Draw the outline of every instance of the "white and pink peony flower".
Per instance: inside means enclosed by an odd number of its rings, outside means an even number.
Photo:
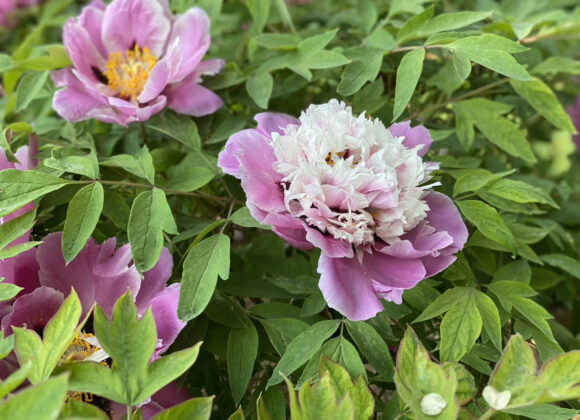
[[[402,291],[413,287],[420,281],[443,270],[455,261],[455,254],[466,243],[468,232],[457,209],[448,197],[431,189],[436,183],[429,184],[430,174],[438,165],[421,160],[433,141],[425,127],[411,128],[408,122],[386,128],[381,121],[367,118],[364,114],[354,117],[351,108],[332,99],[328,104],[310,106],[298,119],[284,114],[266,113],[257,115],[258,129],[245,130],[231,136],[219,159],[219,166],[227,173],[239,178],[247,195],[247,204],[254,217],[262,223],[272,225],[274,232],[294,246],[305,249],[317,247],[322,250],[318,270],[321,275],[319,286],[329,305],[352,320],[368,319],[384,309],[380,299],[401,303]]]

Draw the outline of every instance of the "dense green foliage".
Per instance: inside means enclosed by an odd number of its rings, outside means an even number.
[[[0,31],[0,146],[9,157],[31,139],[41,144],[37,169],[0,171],[0,215],[6,215],[34,200],[37,210],[0,226],[0,258],[9,258],[38,245],[50,232],[63,231],[63,254],[67,262],[74,260],[91,236],[100,242],[115,236],[118,244],[130,243],[134,264],[141,273],[155,266],[165,245],[174,259],[172,282],[181,282],[178,315],[187,325],[168,353],[149,365],[156,341],[155,325],[149,312],[139,319],[129,294],[118,302],[111,320],[98,307],[90,317],[96,336],[113,361],[110,366],[96,363],[61,364],[61,357],[79,331],[80,303],[73,292],[41,334],[22,328],[0,342],[0,355],[7,356],[13,348],[22,366],[0,384],[0,409],[0,418],[106,418],[101,410],[70,397],[72,391],[97,395],[135,409],[175,377],[195,398],[158,415],[157,419],[272,419],[368,419],[381,414],[383,419],[568,419],[579,413],[580,407],[580,158],[571,140],[576,131],[566,109],[580,94],[580,11],[576,0],[456,0],[314,0],[310,5],[290,5],[281,0],[170,0],[171,9],[178,14],[197,4],[212,17],[210,57],[228,62],[219,75],[205,79],[204,85],[219,94],[226,105],[210,117],[192,118],[167,110],[145,122],[122,127],[92,120],[69,124],[51,110],[55,88],[48,73],[71,64],[61,44],[62,25],[83,6],[71,0],[51,0],[41,7],[19,11],[19,25]],[[296,115],[313,103],[323,103],[334,97],[385,123],[407,120],[428,127],[435,142],[426,160],[441,162],[438,190],[453,198],[469,228],[469,241],[451,268],[405,292],[401,306],[385,301],[385,311],[367,321],[350,321],[328,308],[318,288],[316,268],[319,252],[294,249],[250,216],[239,181],[222,173],[215,162],[229,135],[254,125],[253,116],[266,109]],[[0,299],[8,301],[20,291],[12,285],[1,284]],[[11,242],[33,228],[32,241],[9,248]]]

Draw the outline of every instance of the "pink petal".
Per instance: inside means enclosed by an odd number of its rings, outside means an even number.
[[[378,283],[389,288],[408,289],[413,287],[426,276],[426,271],[420,259],[402,259],[383,254],[379,252],[374,252],[370,254],[365,253],[363,258],[362,265],[365,272],[371,278]]]
[[[284,129],[289,125],[300,125],[300,121],[294,117],[286,114],[270,112],[262,113],[258,114],[253,118],[257,121],[258,125],[257,129],[269,137],[275,132],[280,134],[284,134]]]
[[[208,15],[200,7],[195,7],[190,9],[182,15],[177,16],[173,24],[168,44],[172,46],[168,55],[178,54],[180,58],[179,63],[177,68],[172,69],[172,81],[177,82],[182,80],[187,76],[192,74],[201,61],[208,49],[210,44],[210,36],[209,34],[210,22]],[[175,57],[167,57],[171,61],[175,61]]]
[[[173,260],[171,254],[167,248],[163,248],[160,258],[154,268],[144,273],[144,277],[138,294],[136,297],[136,301],[137,307],[141,310],[149,305],[153,298],[161,293],[166,289],[166,285],[172,274],[173,266]]]
[[[318,272],[321,274],[319,285],[325,299],[330,307],[338,311],[351,320],[365,320],[373,317],[384,309],[380,300],[376,295],[371,285],[371,281],[365,274],[361,266],[356,258],[330,258],[323,254],[319,258]]]
[[[95,75],[95,70],[102,71],[105,67],[107,57],[100,52],[98,46],[95,44],[86,28],[73,18],[71,18],[66,23],[63,30],[63,44],[76,70],[93,83],[101,83]]]
[[[200,117],[212,114],[224,105],[220,97],[208,89],[199,85],[195,73],[179,83],[170,85],[165,92],[169,107],[179,113]]]
[[[177,309],[179,297],[180,284],[172,284],[152,299],[148,305],[150,306],[155,320],[157,331],[157,336],[161,343],[156,349],[154,357],[158,357],[170,347],[186,324],[177,317]]]
[[[351,259],[354,255],[354,253],[352,244],[342,240],[336,239],[329,234],[324,234],[312,228],[307,229],[306,239],[315,247],[320,248],[323,254],[331,258],[335,258],[339,259],[344,258]]]
[[[458,210],[450,198],[443,194],[433,191],[424,198],[430,210],[427,213],[427,220],[429,224],[439,231],[446,231],[453,239],[453,246],[458,250],[462,249],[468,238],[468,231],[466,226],[462,219]]]
[[[107,8],[104,15],[102,30],[102,37],[104,44],[109,52],[124,51],[132,49],[135,44],[142,48],[148,47],[154,56],[161,57],[170,31],[171,23],[166,15],[166,11],[163,5],[155,0],[144,1],[140,0],[114,0]]]
[[[230,173],[240,178],[249,202],[266,212],[279,213],[287,211],[284,202],[283,192],[280,186],[281,176],[274,170],[272,166],[276,159],[273,150],[270,145],[271,140],[258,131],[250,129],[239,132],[230,137],[224,151],[219,154],[218,165],[223,168],[226,173]],[[235,159],[240,163],[236,171]]]
[[[420,145],[424,146],[418,152],[419,156],[424,156],[430,148],[433,141],[428,130],[422,126],[417,126],[413,128],[410,127],[410,121],[407,121],[399,123],[393,124],[389,129],[394,137],[405,137],[403,144],[408,148],[413,148]]]
[[[22,327],[38,331],[42,331],[47,323],[56,313],[64,300],[63,294],[49,287],[39,287],[31,293],[22,296],[16,299],[14,303],[12,312],[4,317],[1,324],[2,330],[7,334],[12,334],[12,327]]]

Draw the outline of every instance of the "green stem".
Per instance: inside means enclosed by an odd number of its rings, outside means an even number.
[[[477,420],[485,420],[489,419],[495,414],[495,410],[491,408],[490,408]]]
[[[132,420],[132,413],[133,415],[132,411],[132,407],[128,405],[126,406],[127,408],[127,414],[126,419],[128,420]]]
[[[117,181],[98,180],[102,185],[108,185],[124,187],[137,188],[152,189],[157,188],[164,191],[167,195],[180,195],[194,197],[223,202],[242,204],[244,203],[234,198],[223,197],[219,197],[204,193],[200,192],[186,192],[175,190],[157,187],[153,185],[129,182]],[[89,184],[95,181],[77,181],[74,183],[81,184]]]

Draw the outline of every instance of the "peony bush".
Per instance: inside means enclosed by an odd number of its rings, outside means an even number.
[[[342,419],[572,419],[580,416],[580,154],[580,7],[576,1],[291,0],[56,0],[34,1],[0,0],[0,418],[5,419]]]

